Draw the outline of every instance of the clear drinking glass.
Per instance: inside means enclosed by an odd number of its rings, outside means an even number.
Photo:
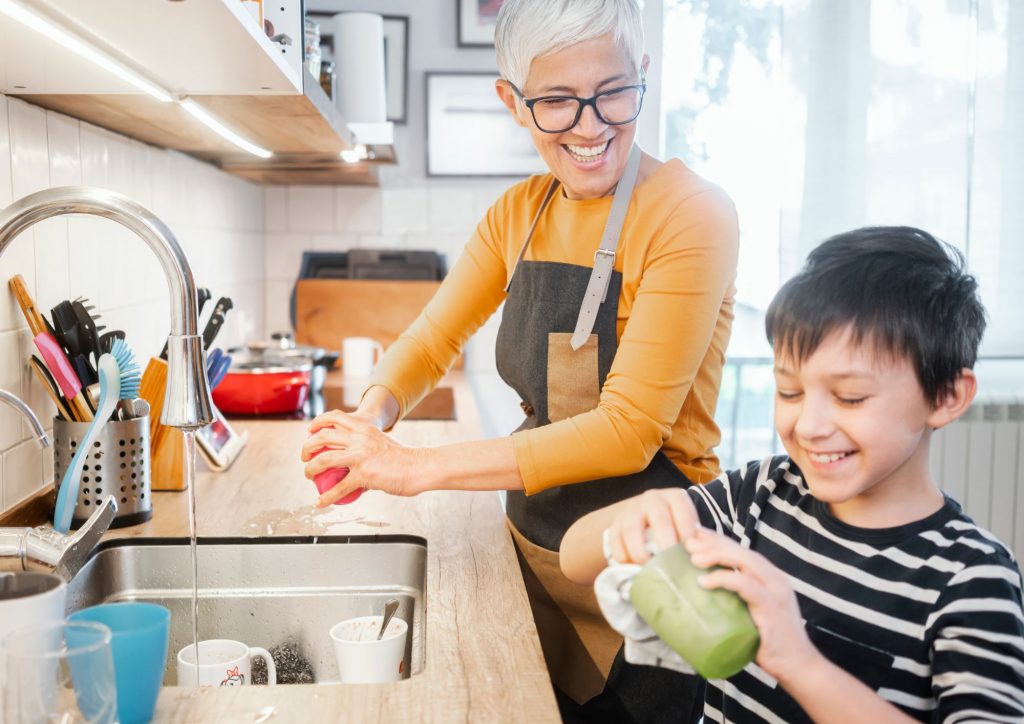
[[[93,622],[70,622],[62,621],[27,629],[4,638],[7,675],[3,695],[3,721],[30,724],[57,722],[64,724],[112,724],[117,721],[116,690],[111,644],[112,634],[107,626]]]

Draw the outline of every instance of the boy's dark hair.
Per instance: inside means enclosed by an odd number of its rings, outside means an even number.
[[[986,323],[984,309],[978,296],[976,279],[966,272],[963,255],[955,248],[914,227],[879,227],[861,228],[829,238],[810,253],[802,270],[782,286],[769,306],[766,317],[767,341],[799,362],[805,361],[831,332],[850,325],[855,344],[867,340],[883,352],[911,361],[927,401],[934,406],[950,391],[964,368],[973,368]]]

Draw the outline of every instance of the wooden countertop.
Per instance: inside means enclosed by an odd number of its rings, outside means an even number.
[[[156,722],[404,722],[441,722],[560,721],[515,555],[497,493],[431,492],[412,498],[396,498],[372,491],[352,505],[317,511],[312,506],[316,490],[303,476],[299,452],[308,424],[299,420],[232,423],[250,435],[247,447],[231,469],[223,473],[200,472],[196,481],[198,536],[322,535],[413,534],[427,539],[425,668],[420,674],[391,685],[304,685],[197,689],[166,687],[161,691],[155,716]],[[426,445],[479,437],[480,424],[470,388],[462,374],[455,372],[445,381],[455,389],[456,421],[411,421],[398,423],[394,436],[408,445]],[[146,524],[108,533],[109,537],[188,536],[187,495],[181,491],[154,493],[154,517]]]

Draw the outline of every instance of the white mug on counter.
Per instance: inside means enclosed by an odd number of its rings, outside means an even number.
[[[64,619],[66,591],[67,587],[63,579],[54,574],[38,572],[0,572],[0,696],[4,688],[4,669],[5,661],[3,639],[9,634],[44,624],[58,622]],[[0,709],[0,721],[4,717]]]
[[[251,665],[253,656],[261,657],[266,661],[268,685],[276,685],[276,667],[270,654],[266,649],[248,646],[242,642],[224,639],[199,641],[199,663],[198,686],[243,686],[251,684]],[[193,643],[180,650],[177,657],[178,686],[189,687],[196,685],[196,667]]]
[[[342,343],[342,366],[343,376],[347,378],[366,378],[370,376],[384,351],[383,344],[369,337],[345,337]]]

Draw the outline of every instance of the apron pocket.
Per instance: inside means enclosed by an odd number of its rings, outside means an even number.
[[[598,336],[592,333],[580,349],[574,351],[570,345],[572,333],[550,332],[548,336],[547,383],[548,418],[552,423],[596,408],[600,398],[600,386],[598,356]]]

